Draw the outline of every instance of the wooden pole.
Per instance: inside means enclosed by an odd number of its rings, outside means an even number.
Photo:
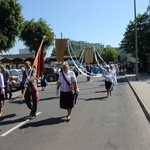
[[[39,47],[37,54],[38,54],[39,51],[43,43],[45,38],[47,37],[45,36],[43,36],[43,38]],[[27,88],[26,86],[25,89],[24,88],[21,100],[24,100],[24,96],[26,92]],[[32,73],[34,66],[34,62],[31,68],[31,70],[29,76],[30,77]],[[35,58],[36,58],[36,57],[35,56]],[[35,63],[35,60],[34,61]]]

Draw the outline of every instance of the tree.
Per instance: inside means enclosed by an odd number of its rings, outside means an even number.
[[[20,40],[22,40],[23,41],[25,46],[32,52],[33,50],[36,54],[37,52],[44,35],[46,35],[46,37],[44,41],[43,46],[42,45],[43,50],[47,50],[49,47],[50,46],[52,45],[54,40],[54,36],[55,36],[52,30],[49,26],[50,25],[47,25],[46,21],[41,18],[37,21],[36,23],[34,19],[33,19],[30,21],[26,21],[22,24],[22,28],[20,36]]]
[[[142,15],[140,13],[137,17],[137,30],[138,46],[138,55],[140,59],[143,59],[145,55],[146,54],[150,54],[150,41],[149,43],[150,35],[150,27],[149,22],[150,24],[149,15],[146,13]],[[129,25],[127,26],[126,31],[124,34],[124,37],[121,42],[120,47],[122,49],[126,51],[124,52],[131,53],[134,57],[135,55],[135,23],[134,21],[130,21]]]
[[[115,49],[108,45],[109,46],[105,46],[107,47],[103,49],[104,50],[100,52],[101,57],[105,60],[105,62],[109,63],[110,62],[115,62],[113,63],[117,62],[119,54],[116,49]]]
[[[16,39],[16,37],[18,37],[20,30],[21,24],[23,21],[23,17],[21,13],[21,9],[22,9],[21,5],[16,1],[18,0],[0,0],[0,52],[6,52],[15,45]]]

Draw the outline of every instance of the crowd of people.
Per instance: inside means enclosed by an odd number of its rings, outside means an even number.
[[[71,119],[72,110],[76,102],[79,93],[79,89],[77,80],[77,76],[78,76],[75,72],[75,70],[71,71],[69,66],[67,62],[63,62],[62,67],[58,67],[57,85],[56,90],[56,95],[61,97],[60,98],[60,108],[65,109],[67,110],[66,121],[70,121]],[[25,100],[25,102],[30,111],[29,116],[30,119],[34,119],[36,116],[37,108],[37,104],[39,99],[39,95],[37,87],[36,76],[37,69],[33,66],[31,64],[29,61],[25,61],[25,66],[21,68],[22,72],[21,86],[22,96]],[[106,65],[103,70],[102,74],[105,79],[105,86],[107,94],[106,97],[112,96],[110,95],[116,82],[117,84],[117,70],[118,68],[114,65]],[[9,97],[13,95],[12,94],[7,91],[7,84],[9,76],[9,71],[7,71],[1,64],[0,83],[0,115],[2,115],[3,109],[4,101],[7,97],[7,94],[11,94]],[[90,81],[91,76],[90,76],[92,71],[91,67],[88,63],[86,66],[87,74],[87,81]],[[46,81],[44,71],[41,77],[41,85],[43,91],[47,85],[46,86]]]
[[[59,95],[60,93],[60,108],[68,110],[67,111],[67,116],[66,121],[70,121],[71,117],[72,108],[73,108],[76,101],[79,90],[76,76],[74,72],[70,70],[70,68],[67,62],[65,62],[62,64],[62,68],[58,68],[60,69],[58,75],[57,82],[57,86],[56,95]],[[22,98],[26,99],[25,100],[25,102],[30,111],[28,118],[33,119],[36,117],[37,108],[37,104],[39,99],[39,95],[37,87],[37,84],[36,79],[37,81],[36,74],[37,70],[34,66],[33,67],[29,61],[25,61],[25,66],[21,68],[22,72],[21,84]],[[0,82],[0,116],[2,116],[3,108],[4,103],[7,98],[7,94],[11,94],[11,95],[9,95],[9,99],[12,96],[11,92],[8,92],[7,81],[8,83],[9,77],[10,75],[8,70],[5,69],[3,65],[1,65]],[[46,81],[44,71],[41,77],[41,84],[42,90],[45,90],[46,85]],[[72,94],[72,90],[76,91]],[[60,92],[59,90],[60,88]]]

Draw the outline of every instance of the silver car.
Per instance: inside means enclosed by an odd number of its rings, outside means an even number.
[[[21,86],[22,73],[21,69],[10,69],[9,72],[10,72],[9,83],[12,89],[13,88],[18,89],[19,90]]]

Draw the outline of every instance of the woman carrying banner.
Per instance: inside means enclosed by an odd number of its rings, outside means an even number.
[[[62,66],[62,71],[59,76],[59,78],[57,84],[56,95],[58,95],[59,93],[59,89],[61,86],[60,92],[60,108],[65,109],[67,109],[68,114],[67,115],[67,120],[65,121],[70,121],[71,117],[72,108],[73,108],[78,94],[79,94],[78,84],[77,83],[77,79],[73,71],[71,71],[69,66],[67,62],[64,62]],[[75,91],[76,94],[72,95],[71,90],[69,86],[70,85],[72,85],[74,87]]]

